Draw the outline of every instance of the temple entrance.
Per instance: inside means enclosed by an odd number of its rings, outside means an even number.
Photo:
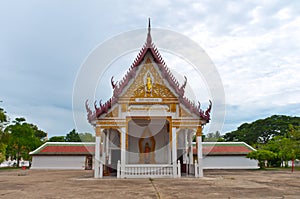
[[[155,147],[156,143],[155,139],[150,130],[149,127],[146,127],[146,128],[141,136],[139,140],[139,160],[140,164],[155,164]]]
[[[169,141],[170,137],[169,130],[169,121],[165,118],[132,118],[128,123],[128,147],[127,156],[128,164],[165,164],[169,163],[170,152]]]

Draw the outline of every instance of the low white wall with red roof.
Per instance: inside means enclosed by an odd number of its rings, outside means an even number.
[[[243,156],[205,156],[203,160],[203,168],[206,169],[255,169],[259,168],[258,165],[258,161],[256,160],[252,160]]]
[[[84,170],[85,168],[85,166],[86,156],[62,156],[56,155],[54,156],[33,156],[32,158],[32,162],[31,169],[65,169]]]

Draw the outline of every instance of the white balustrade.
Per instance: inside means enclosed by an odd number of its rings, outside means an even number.
[[[165,165],[163,164],[159,165],[149,164],[128,164],[126,165],[125,166],[124,177],[129,178],[138,178],[151,177],[155,178],[160,177],[173,177],[173,166],[171,165]],[[180,172],[180,164],[178,169],[177,167],[177,172]],[[178,177],[180,174],[181,173],[178,173]],[[119,170],[118,173],[119,175]]]

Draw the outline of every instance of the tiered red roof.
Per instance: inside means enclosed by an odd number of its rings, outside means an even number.
[[[95,110],[94,112],[90,109],[88,105],[88,101],[86,101],[86,106],[87,114],[89,122],[90,122],[101,116],[103,114],[108,113],[109,109],[116,103],[119,96],[132,78],[135,78],[137,68],[142,62],[147,52],[150,52],[154,59],[154,60],[162,74],[164,79],[166,79],[169,84],[176,93],[180,102],[192,113],[209,122],[210,118],[210,113],[212,104],[211,101],[209,106],[205,112],[200,108],[200,102],[198,102],[198,106],[193,102],[184,96],[187,80],[185,76],[185,82],[181,86],[169,69],[162,58],[158,50],[152,41],[151,32],[150,34],[151,29],[150,24],[150,18],[149,21],[147,39],[143,47],[138,54],[136,58],[130,67],[128,71],[121,81],[117,85],[113,81],[113,76],[111,82],[113,89],[113,95],[107,102],[102,105],[101,100],[98,108],[95,100],[94,105]]]

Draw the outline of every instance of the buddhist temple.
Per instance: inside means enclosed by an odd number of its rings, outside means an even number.
[[[88,101],[86,101],[86,106],[88,122],[94,127],[96,138],[95,146],[94,173],[94,178],[101,178],[105,175],[111,175],[115,174],[119,178],[180,177],[182,172],[198,177],[203,177],[202,136],[202,129],[210,120],[210,112],[212,107],[212,103],[204,110],[201,109],[200,102],[194,103],[185,96],[185,89],[188,80],[185,76],[185,82],[178,82],[176,78],[166,64],[152,40],[151,31],[150,18],[145,42],[123,79],[117,81],[111,76],[111,84],[113,92],[112,97],[104,103],[99,99],[100,103],[95,102],[92,109]],[[196,157],[194,159],[192,141],[196,135]]]

